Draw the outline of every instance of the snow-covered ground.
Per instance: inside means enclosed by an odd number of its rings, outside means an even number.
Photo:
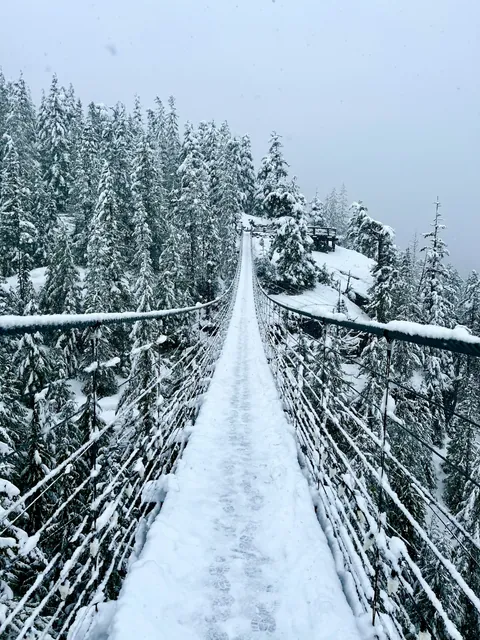
[[[39,267],[30,271],[30,275],[34,290],[38,293],[44,285],[46,280],[46,275],[47,267]],[[14,275],[9,277],[5,279],[3,286],[5,290],[13,289],[17,287],[18,280],[18,276]]]
[[[47,266],[36,268],[30,271],[30,276],[34,290],[38,294],[44,285],[45,285],[46,279]],[[18,280],[18,276],[14,275],[6,278],[4,283],[1,285],[5,290],[14,289],[17,287]],[[77,267],[80,277],[81,282],[83,282],[85,277],[85,268],[81,267]]]
[[[368,299],[368,290],[372,283],[371,269],[375,263],[364,255],[337,245],[335,252],[313,252],[313,256],[319,267],[326,266],[327,270],[333,279],[333,287],[318,283],[314,289],[308,290],[299,295],[282,295],[274,296],[275,298],[299,309],[311,312],[331,312],[336,309],[339,299],[339,292],[338,287],[340,287],[340,297],[345,309],[348,318],[354,320],[369,320],[368,316],[355,301],[359,295],[361,300]],[[270,236],[254,237],[253,247],[255,255],[260,256],[267,255],[270,244]],[[261,218],[253,218],[255,222],[266,222]],[[248,222],[244,220],[244,227]]]
[[[300,310],[307,311],[311,313],[320,313],[326,311],[330,312],[335,311],[339,297],[339,292],[330,286],[322,284],[317,284],[314,289],[308,290],[298,295],[289,295],[283,294],[273,295],[272,297],[277,300],[285,303]],[[352,320],[369,320],[368,316],[360,307],[350,300],[347,296],[340,294],[348,318]]]
[[[359,294],[364,298],[368,298],[368,290],[372,284],[373,280],[371,270],[375,263],[373,260],[358,252],[337,246],[335,251],[327,253],[317,252],[313,253],[315,260],[319,266],[326,265],[328,270],[342,285],[342,292],[346,289],[348,284],[350,289]]]
[[[306,291],[299,295],[278,295],[273,297],[299,309],[314,313],[326,311],[330,312],[335,311],[339,301],[339,295],[346,311],[347,317],[352,320],[369,320],[368,316],[354,301],[357,294],[364,300],[368,297],[368,290],[372,283],[371,269],[374,264],[374,261],[355,251],[337,246],[335,252],[324,253],[320,252],[313,252],[313,256],[319,267],[326,266],[327,270],[333,278],[334,286],[328,286],[324,284],[317,284],[314,289]],[[339,286],[340,292],[335,286]]]
[[[148,534],[145,546],[138,561],[133,564],[123,586],[108,634],[110,640],[252,640],[263,638],[291,640],[358,640],[360,636],[353,613],[346,601],[326,538],[316,518],[307,483],[299,468],[292,428],[286,421],[263,350],[254,309],[251,259],[247,237],[243,250],[243,263],[237,298],[225,345],[204,403],[176,475],[176,480]],[[102,635],[111,616],[101,615]]]

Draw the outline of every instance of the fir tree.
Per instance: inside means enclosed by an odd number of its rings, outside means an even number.
[[[417,296],[418,284],[411,251],[408,247],[400,256],[398,262],[398,279],[392,290],[393,301],[394,305],[391,315],[391,319],[417,322],[421,319],[421,311]],[[423,353],[419,346],[398,340],[393,353],[393,368],[401,380],[409,383],[411,378],[415,371],[421,371],[423,364]]]
[[[350,208],[352,212],[347,229],[346,240],[346,246],[350,249],[361,252],[360,233],[365,221],[369,218],[367,208],[362,201],[352,203]]]
[[[142,135],[139,139],[133,163],[132,184],[132,194],[137,203],[134,207],[138,206],[138,199],[141,199],[152,237],[150,248],[152,264],[155,271],[157,271],[159,258],[163,248],[164,234],[165,199],[162,184],[162,177],[159,170],[159,165],[155,157],[155,151],[146,135]]]
[[[75,181],[72,186],[71,199],[71,209],[75,224],[73,238],[75,258],[78,264],[86,266],[87,254],[87,245],[89,237],[90,227],[96,200],[96,194],[99,182],[100,174],[99,159],[101,147],[101,132],[98,131],[99,125],[97,121],[98,115],[95,105],[90,105],[86,122],[82,130],[74,169]]]
[[[0,68],[0,140],[2,139],[4,134],[6,131],[6,123],[8,111],[8,92],[7,83],[5,79],[4,74]]]
[[[155,100],[155,109],[149,109],[147,112],[147,135],[149,143],[154,151],[156,160],[163,179],[163,186],[165,187],[164,177],[165,169],[166,139],[165,109],[160,98],[156,97]]]
[[[57,78],[54,74],[48,98],[45,103],[40,124],[39,138],[40,142],[40,156],[43,169],[43,176],[45,187],[52,195],[54,206],[57,216],[65,214],[67,210],[71,185],[71,172],[70,145],[67,112],[65,106],[64,92],[59,89]],[[46,229],[44,234],[48,241],[48,234],[52,233],[54,229]],[[54,226],[55,221],[51,221]]]
[[[441,562],[424,543],[420,549],[419,564],[423,575],[433,592],[440,601],[450,618],[454,619],[458,611],[459,595],[447,571]],[[444,623],[423,591],[415,595],[418,608],[422,613],[424,619],[428,621],[434,633],[434,638],[448,638],[448,634],[445,630]],[[429,538],[437,547],[442,555],[448,560],[453,561],[453,547],[447,531],[441,528],[434,518],[428,532]]]
[[[107,146],[105,155],[110,165],[117,206],[119,241],[121,243],[122,251],[126,256],[130,257],[131,235],[133,230],[132,209],[132,150],[136,149],[139,144],[143,134],[141,123],[141,110],[134,118],[133,130],[129,126],[128,119],[125,107],[122,103],[118,103],[113,110],[112,116],[107,125],[105,135]],[[136,103],[136,109],[140,110],[140,105]]]
[[[210,257],[212,275],[215,271],[215,261],[219,265],[220,272],[224,279],[230,279],[233,274],[234,267],[236,263],[236,229],[240,219],[242,208],[242,196],[238,186],[241,181],[241,170],[240,147],[237,139],[229,139],[221,149],[218,161],[218,181],[216,186],[215,211],[217,219],[213,218],[209,220],[205,235],[208,246],[206,250]],[[215,259],[215,255],[220,253],[220,259]],[[214,232],[216,238],[208,236]],[[216,234],[213,228],[217,226]]]
[[[395,290],[398,280],[398,274],[396,266],[396,248],[393,242],[393,232],[390,228],[378,223],[376,236],[378,240],[378,245],[377,260],[372,269],[373,284],[369,291],[370,301],[367,308],[367,312],[372,319],[382,323],[386,323],[393,319],[392,314],[394,306],[395,294]]]
[[[183,248],[184,254],[185,273],[189,283],[189,289],[194,299],[202,296],[201,285],[203,278],[202,267],[200,259],[203,247],[199,243],[199,239],[202,239],[202,228],[209,214],[209,189],[207,168],[199,147],[198,141],[192,126],[188,123],[186,124],[182,156],[183,160],[178,170],[178,178],[179,184],[177,209],[179,222],[184,226],[188,239],[186,244]]]
[[[462,501],[459,506],[458,519],[476,543],[480,545],[480,493],[478,487],[480,483],[480,463],[477,450],[474,466],[471,470],[471,480],[465,484]],[[480,552],[469,540],[463,539],[462,544],[458,543],[455,550],[455,565],[475,593],[480,593]],[[456,621],[460,632],[466,640],[475,640],[480,634],[480,616],[473,604],[462,594],[459,598],[459,602],[456,608]]]
[[[461,323],[466,326],[476,335],[480,335],[480,279],[478,274],[474,269],[470,274],[467,280],[463,294],[462,299],[460,318]]]
[[[244,135],[241,139],[240,144],[240,182],[239,186],[241,193],[243,212],[248,215],[253,215],[255,212],[255,192],[256,188],[255,179],[255,172],[251,148],[251,142],[248,135]]]
[[[295,203],[292,208],[292,216],[287,217],[280,222],[273,240],[270,251],[270,259],[275,262],[278,276],[278,284],[284,289],[294,294],[314,286],[317,274],[317,269],[312,256],[312,241],[309,236],[305,220],[303,204],[295,188],[292,188],[291,195]]]
[[[80,309],[80,279],[78,271],[74,265],[69,236],[65,225],[61,224],[57,235],[51,262],[46,272],[46,280],[41,295],[41,308],[44,313],[57,314],[64,313],[68,308],[68,313],[78,313]]]
[[[36,486],[49,472],[51,465],[51,461],[45,437],[45,422],[49,419],[48,406],[44,398],[32,398],[31,416],[27,423],[25,449],[20,457],[17,483],[23,494]],[[53,496],[51,492],[43,492],[39,490],[30,497],[26,503],[28,516],[27,531],[31,535],[37,531],[47,519],[52,505]]]
[[[0,185],[0,237],[2,261],[2,276],[10,276],[18,267],[18,256],[20,236],[20,220],[23,215],[23,201],[18,154],[11,136],[4,134],[3,139],[2,175]]]
[[[461,504],[467,483],[467,478],[471,475],[479,457],[479,450],[477,442],[476,428],[473,423],[477,422],[480,417],[480,400],[477,393],[478,385],[478,376],[476,371],[471,371],[462,385],[458,410],[458,414],[464,416],[467,420],[455,416],[452,421],[451,436],[447,450],[447,462],[444,469],[447,475],[444,485],[444,498],[451,511],[455,513],[461,508]]]
[[[155,423],[157,406],[156,389],[154,382],[158,374],[155,353],[152,345],[158,332],[155,322],[136,322],[133,327],[130,338],[133,345],[129,378],[130,381],[122,397],[120,407],[131,403],[143,392],[147,390],[135,408],[129,411],[125,419],[126,426],[134,431],[137,436],[141,434],[147,437]],[[139,265],[139,274],[133,291],[138,313],[152,311],[154,298],[152,284],[154,278],[150,252],[152,238],[146,217],[146,213],[140,202],[136,202],[135,221],[136,233],[135,237],[136,253],[136,261]]]
[[[396,420],[390,420],[388,425],[391,452],[396,459],[408,469],[421,485],[433,492],[436,486],[436,477],[431,458],[431,452],[428,446],[432,444],[429,424],[425,417],[428,412],[428,405],[422,398],[404,388],[394,386],[392,393],[395,403],[395,412]],[[392,487],[405,507],[420,525],[424,526],[426,518],[425,502],[411,482],[410,477],[393,465],[389,480]],[[411,544],[409,551],[415,559],[420,541],[414,528],[410,522],[398,509],[395,504],[390,504],[388,511],[389,521],[395,531],[401,534],[403,538]],[[395,375],[395,379],[405,383],[404,379],[399,376]],[[394,352],[398,345],[394,344]]]
[[[119,251],[116,198],[113,186],[113,179],[109,164],[105,161],[99,187],[99,193],[94,215],[92,219],[90,237],[87,248],[87,272],[85,280],[85,312],[118,312],[127,308],[129,294]],[[103,326],[101,330],[87,330],[85,337],[86,342],[97,341],[97,362],[107,362],[120,352],[125,342],[125,336],[121,328],[115,331]],[[107,395],[115,392],[116,385],[112,369],[103,367],[97,373],[98,391],[99,395]],[[83,361],[86,366],[90,365],[89,356]]]
[[[347,231],[349,215],[348,214],[349,209],[348,204],[348,198],[347,189],[343,183],[337,198],[337,205],[335,226],[337,230],[337,234],[340,239],[343,239]]]
[[[180,247],[185,246],[187,239],[185,230],[173,216],[166,219],[166,238],[163,250],[159,260],[159,276],[155,291],[156,308],[161,309],[181,308],[190,305],[192,301],[190,297],[188,282],[185,269],[185,265],[181,259]],[[175,318],[168,318],[163,321],[165,326],[176,325]]]
[[[282,196],[288,173],[287,170],[287,164],[283,157],[283,147],[279,135],[274,132],[271,137],[269,153],[262,159],[257,178],[257,188],[256,197],[258,214],[271,218],[282,217],[285,213],[282,206]],[[278,197],[280,194],[280,203]]]
[[[448,252],[440,233],[444,227],[441,223],[439,208],[440,204],[437,199],[435,217],[432,231],[423,235],[429,242],[429,246],[424,248],[427,252],[424,276],[421,286],[422,312],[422,320],[427,324],[443,326],[450,326],[453,310],[446,294],[446,270],[443,261]],[[430,400],[430,411],[433,428],[434,445],[441,446],[444,439],[446,423],[445,406],[445,401],[451,390],[454,375],[452,355],[448,352],[431,349],[427,349],[424,366],[427,394]]]
[[[178,185],[178,180],[177,171],[181,162],[181,145],[179,135],[178,114],[177,116],[175,100],[171,95],[168,100],[169,110],[165,118],[165,138],[164,161],[164,186],[168,194],[171,194]]]
[[[324,205],[325,217],[327,226],[337,228],[338,222],[337,212],[338,206],[338,198],[337,193],[334,187],[331,192],[326,196]]]
[[[6,120],[6,129],[14,142],[18,154],[21,179],[25,202],[24,205],[32,216],[33,212],[32,206],[34,202],[33,191],[35,187],[35,176],[38,160],[37,146],[36,119],[35,109],[27,86],[22,75],[18,80],[12,83],[8,98],[8,112]]]
[[[87,312],[103,311],[108,312],[117,312],[125,310],[128,306],[129,293],[127,283],[125,279],[125,269],[119,249],[118,211],[112,175],[109,163],[105,160],[98,191],[98,197],[90,230],[90,237],[87,249],[87,259],[88,269],[85,282],[86,286],[85,306]]]
[[[325,208],[323,203],[318,197],[318,192],[310,203],[310,220],[311,224],[318,226],[323,227],[327,226],[326,221],[325,212]]]

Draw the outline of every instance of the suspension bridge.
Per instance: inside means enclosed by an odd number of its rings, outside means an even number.
[[[471,357],[480,356],[480,340],[463,331],[400,323],[356,323],[337,313],[316,315],[296,310],[266,294],[253,272],[250,236],[244,233],[238,275],[223,296],[212,302],[184,309],[138,314],[5,318],[0,321],[0,332],[7,335],[186,317],[192,329],[190,345],[172,365],[177,377],[168,396],[157,403],[156,423],[122,449],[114,469],[99,460],[98,444],[106,436],[121,439],[121,417],[150,392],[158,393],[164,371],[159,364],[154,383],[100,429],[92,430],[87,440],[28,493],[16,496],[0,516],[0,540],[9,553],[0,568],[5,583],[14,566],[32,557],[40,569],[25,591],[1,610],[0,631],[7,638],[42,638],[99,639],[252,640],[259,638],[353,640],[361,639],[462,638],[445,602],[420,567],[419,553],[389,521],[387,509],[394,509],[416,535],[424,554],[432,554],[442,578],[480,613],[480,601],[467,576],[460,574],[391,487],[389,476],[399,473],[415,490],[427,510],[473,555],[480,550],[479,543],[432,493],[392,453],[388,444],[389,392],[396,383],[389,372],[392,343],[414,343]],[[374,433],[356,413],[343,394],[335,395],[324,365],[331,350],[330,333],[341,329],[381,338],[388,345],[384,379],[385,399],[378,409],[383,421],[382,434]],[[90,469],[68,497],[87,496],[85,508],[64,544],[46,556],[44,546],[64,524],[65,503],[56,506],[39,529],[23,536],[17,529],[21,518],[39,497],[70,475],[77,464]],[[96,362],[95,330],[92,335],[92,377],[99,367],[113,364]],[[160,352],[165,335],[144,348]],[[412,434],[435,455],[443,455],[428,442]],[[348,418],[355,429],[348,430],[339,415]]]

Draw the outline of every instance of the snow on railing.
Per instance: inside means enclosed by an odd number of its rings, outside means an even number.
[[[348,319],[345,314],[320,310],[318,312],[301,310],[282,301],[274,300],[262,287],[258,285],[263,294],[279,307],[305,317],[343,328],[388,339],[426,346],[461,354],[480,356],[480,338],[471,334],[468,329],[462,326],[450,329],[434,325],[426,325],[418,323],[405,321],[392,321],[388,323],[381,323],[373,321],[361,321]]]
[[[404,433],[410,446],[446,463],[446,458],[414,424],[397,417],[394,397],[400,395],[405,404],[416,398],[424,412],[440,409],[437,400],[397,380],[391,367],[392,350],[400,342],[423,346],[465,355],[480,356],[480,339],[459,328],[452,330],[406,322],[379,323],[350,321],[342,313],[306,312],[274,299],[264,291],[255,274],[254,286],[257,315],[268,358],[287,413],[296,430],[299,460],[311,484],[318,515],[331,544],[348,598],[356,613],[370,613],[378,637],[392,640],[412,638],[462,640],[458,602],[468,603],[470,609],[480,615],[480,599],[470,572],[459,572],[452,561],[453,557],[431,533],[435,526],[443,530],[456,548],[474,562],[480,550],[480,542],[448,508],[437,494],[418,477],[423,470],[407,462],[404,452],[392,448],[392,430]],[[349,353],[340,337],[350,340],[361,335],[380,340],[382,360],[376,366],[375,377],[378,381],[377,399],[371,397],[370,414],[357,402],[363,390],[356,381],[345,376],[344,365],[365,368],[365,364]],[[476,430],[480,425],[453,409],[450,417]],[[480,489],[474,477],[468,474],[468,481]],[[457,471],[467,476],[466,471],[458,466]]]
[[[82,314],[59,314],[23,316],[17,315],[6,315],[0,316],[0,335],[9,335],[42,332],[58,329],[78,329],[105,325],[124,324],[131,324],[138,321],[161,320],[169,317],[187,314],[214,306],[230,295],[233,284],[218,298],[206,303],[198,303],[193,306],[175,309],[159,310],[147,312],[96,313]]]
[[[240,268],[239,264],[235,279],[225,294],[209,303],[186,308],[142,314],[92,314],[73,316],[4,317],[0,321],[0,333],[9,334],[91,327],[92,363],[83,370],[90,377],[89,390],[83,408],[70,414],[67,419],[51,426],[51,432],[70,424],[77,429],[82,421],[84,440],[21,496],[13,485],[0,487],[2,495],[9,497],[0,512],[0,637],[5,638],[63,638],[90,623],[99,604],[115,598],[128,567],[141,551],[149,525],[160,509],[165,496],[166,478],[173,473],[185,447],[220,352],[233,305]],[[159,338],[129,352],[133,357],[150,352],[155,363],[139,393],[120,404],[114,417],[105,423],[100,420],[97,398],[98,375],[102,370],[117,365],[118,357],[102,363],[98,358],[98,332],[101,325],[173,318],[180,323],[173,332],[184,337],[180,347],[166,349],[167,338],[159,327]],[[38,411],[42,393],[33,398],[32,419]],[[40,505],[43,512],[39,518],[37,509]]]

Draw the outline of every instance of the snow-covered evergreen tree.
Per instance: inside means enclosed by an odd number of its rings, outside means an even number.
[[[133,118],[140,118],[140,122],[130,130],[125,105],[120,102],[113,108],[111,118],[107,123],[105,134],[104,143],[106,142],[106,151],[105,155],[111,168],[113,185],[117,206],[117,223],[122,252],[128,260],[131,256],[131,244],[130,240],[133,228],[132,213],[132,150],[137,148],[143,135],[141,126],[141,112]],[[141,108],[137,100],[134,108]]]
[[[65,225],[61,223],[56,238],[51,263],[47,269],[45,284],[41,293],[41,308],[44,313],[58,314],[63,313],[68,309],[68,313],[78,313],[80,309],[80,276],[73,260],[70,238]]]
[[[171,95],[168,100],[169,110],[165,117],[165,138],[164,161],[164,184],[167,194],[171,194],[178,185],[177,171],[181,162],[181,146],[179,134],[178,116],[177,114],[175,100]]]
[[[311,224],[316,225],[323,227],[327,226],[326,222],[325,211],[325,207],[323,202],[319,198],[317,192],[310,204],[310,211],[309,215]]]
[[[132,193],[136,208],[139,198],[145,211],[146,218],[152,237],[150,248],[153,270],[158,271],[159,258],[163,249],[165,230],[165,200],[159,163],[155,155],[155,150],[148,136],[142,135],[137,141],[137,146],[133,162],[132,185]]]
[[[236,230],[239,223],[242,210],[242,194],[240,190],[242,168],[241,164],[240,147],[238,140],[232,138],[227,140],[221,151],[218,159],[219,169],[215,205],[218,222],[217,241],[217,248],[212,242],[209,249],[210,259],[215,259],[215,253],[220,253],[219,269],[223,279],[231,279],[237,261],[236,248]],[[214,220],[209,223],[213,233]],[[206,235],[208,239],[208,230]]]
[[[289,192],[290,199],[291,215],[279,221],[277,229],[270,248],[270,258],[275,263],[277,271],[277,284],[288,292],[297,293],[314,286],[317,275],[317,268],[312,255],[312,240],[309,235],[305,219],[305,210],[303,198],[293,183]]]
[[[377,260],[372,269],[373,283],[369,291],[369,296],[370,300],[368,305],[367,312],[371,318],[379,322],[384,323],[388,322],[393,319],[393,315],[395,296],[395,288],[398,282],[398,274],[396,262],[396,248],[393,242],[394,236],[392,229],[377,222],[376,229],[376,235],[378,243],[377,256]]]
[[[15,273],[20,274],[20,282],[23,273],[28,272],[33,266],[33,257],[35,249],[36,235],[36,230],[31,218],[23,185],[18,152],[14,141],[8,134],[4,134],[4,139],[0,191],[0,245],[2,253],[2,274],[6,276]]]
[[[467,477],[471,475],[478,460],[480,452],[477,441],[477,430],[474,424],[480,419],[480,400],[477,393],[478,385],[478,376],[472,371],[463,382],[457,409],[458,415],[465,416],[466,420],[454,416],[451,427],[451,436],[447,449],[447,462],[444,468],[447,476],[444,485],[444,498],[451,511],[455,513],[461,508],[461,503],[467,483]]]
[[[442,563],[428,548],[425,542],[420,549],[419,558],[419,564],[423,575],[435,595],[439,599],[450,618],[454,619],[458,613],[459,601],[459,594]],[[425,593],[422,591],[415,595],[417,607],[429,624],[434,633],[434,638],[449,638],[443,622]],[[454,550],[448,533],[434,517],[428,531],[428,536],[437,547],[442,555],[452,562]]]
[[[240,141],[240,188],[242,200],[242,209],[245,214],[250,215],[254,215],[255,211],[255,201],[256,183],[255,172],[252,154],[250,136],[244,135]]]
[[[337,230],[337,235],[342,241],[347,231],[349,218],[349,210],[347,189],[343,183],[337,197],[337,204],[335,226]]]
[[[136,434],[148,435],[156,423],[157,401],[157,390],[154,382],[159,373],[157,369],[157,360],[152,346],[158,334],[157,322],[136,322],[133,327],[130,338],[133,345],[129,378],[129,382],[122,396],[120,407],[124,405],[129,405],[146,390],[150,390],[141,397],[140,403],[130,410],[124,420],[125,426]],[[147,312],[153,309],[154,296],[152,284],[154,280],[153,268],[150,254],[152,238],[145,210],[139,194],[135,194],[135,261],[139,266],[139,270],[133,293],[138,312]]]
[[[424,249],[427,253],[423,280],[421,286],[422,321],[427,324],[449,327],[453,316],[453,310],[447,294],[447,273],[444,263],[444,259],[448,252],[445,244],[440,234],[444,226],[441,222],[439,210],[440,204],[437,199],[435,218],[433,224],[433,230],[423,235],[430,242]],[[435,445],[441,445],[444,439],[446,422],[445,409],[445,402],[447,395],[451,393],[452,381],[454,376],[452,356],[450,352],[428,349],[425,354],[424,370],[425,382],[430,403],[430,411],[433,428],[433,437]]]
[[[6,118],[6,132],[11,136],[18,154],[19,164],[24,200],[24,208],[33,216],[35,180],[38,162],[36,120],[35,108],[23,76],[11,84],[8,99],[8,110]]]
[[[351,216],[348,225],[346,237],[346,246],[350,249],[361,252],[365,249],[364,242],[361,238],[362,229],[365,230],[365,223],[369,220],[368,210],[361,200],[357,202],[353,202],[350,208],[351,212]]]
[[[331,192],[327,195],[324,201],[324,213],[327,226],[336,228],[338,223],[337,213],[338,205],[338,199],[337,192],[334,187]]]
[[[103,143],[105,117],[105,113],[95,105],[90,103],[85,123],[82,129],[74,167],[75,181],[72,186],[70,208],[74,221],[74,252],[77,263],[83,266],[86,265],[87,255],[87,246],[92,218],[95,205],[101,169],[101,151]]]
[[[69,125],[65,101],[65,94],[58,86],[58,80],[54,74],[49,95],[44,104],[39,124],[40,159],[42,168],[45,191],[49,193],[52,199],[52,206],[53,210],[51,219],[46,220],[43,232],[44,241],[48,245],[57,223],[56,217],[64,215],[68,208],[71,185],[71,163],[70,152],[71,148],[69,136]]]
[[[470,472],[472,480],[465,483],[462,500],[457,508],[459,512],[457,517],[476,543],[480,545],[480,491],[478,487],[480,483],[480,461],[478,457],[478,448],[477,446],[476,458]],[[469,541],[464,538],[456,544],[455,553],[455,565],[475,593],[480,593],[480,551]],[[466,640],[475,640],[480,634],[480,616],[473,604],[465,596],[461,595],[457,606],[455,619],[460,632]]]
[[[277,218],[287,214],[283,211],[283,199],[280,194],[283,194],[286,181],[288,175],[287,164],[283,156],[283,146],[279,135],[274,131],[270,140],[270,146],[268,154],[262,159],[257,178],[257,190],[256,194],[257,210],[258,214],[271,218]]]
[[[89,241],[87,247],[87,272],[85,280],[85,312],[117,312],[125,310],[128,306],[129,298],[128,284],[125,275],[125,269],[119,249],[118,215],[112,175],[109,164],[105,161],[100,181],[98,199],[91,224]],[[98,357],[99,362],[105,362],[116,356],[123,346],[125,338],[120,332],[113,332],[110,328],[104,327],[100,330],[87,330],[85,340],[97,339]],[[114,393],[116,386],[112,368],[100,368],[98,374],[99,394]],[[90,365],[88,351],[84,360],[85,367]]]
[[[201,284],[204,280],[203,273],[205,266],[201,264],[202,248],[202,229],[209,215],[209,183],[206,163],[200,151],[197,137],[191,123],[186,123],[182,155],[182,162],[178,170],[178,201],[177,205],[178,219],[185,229],[187,236],[187,242],[183,249],[183,255],[186,276],[188,280],[190,292],[194,299],[202,296]]]

